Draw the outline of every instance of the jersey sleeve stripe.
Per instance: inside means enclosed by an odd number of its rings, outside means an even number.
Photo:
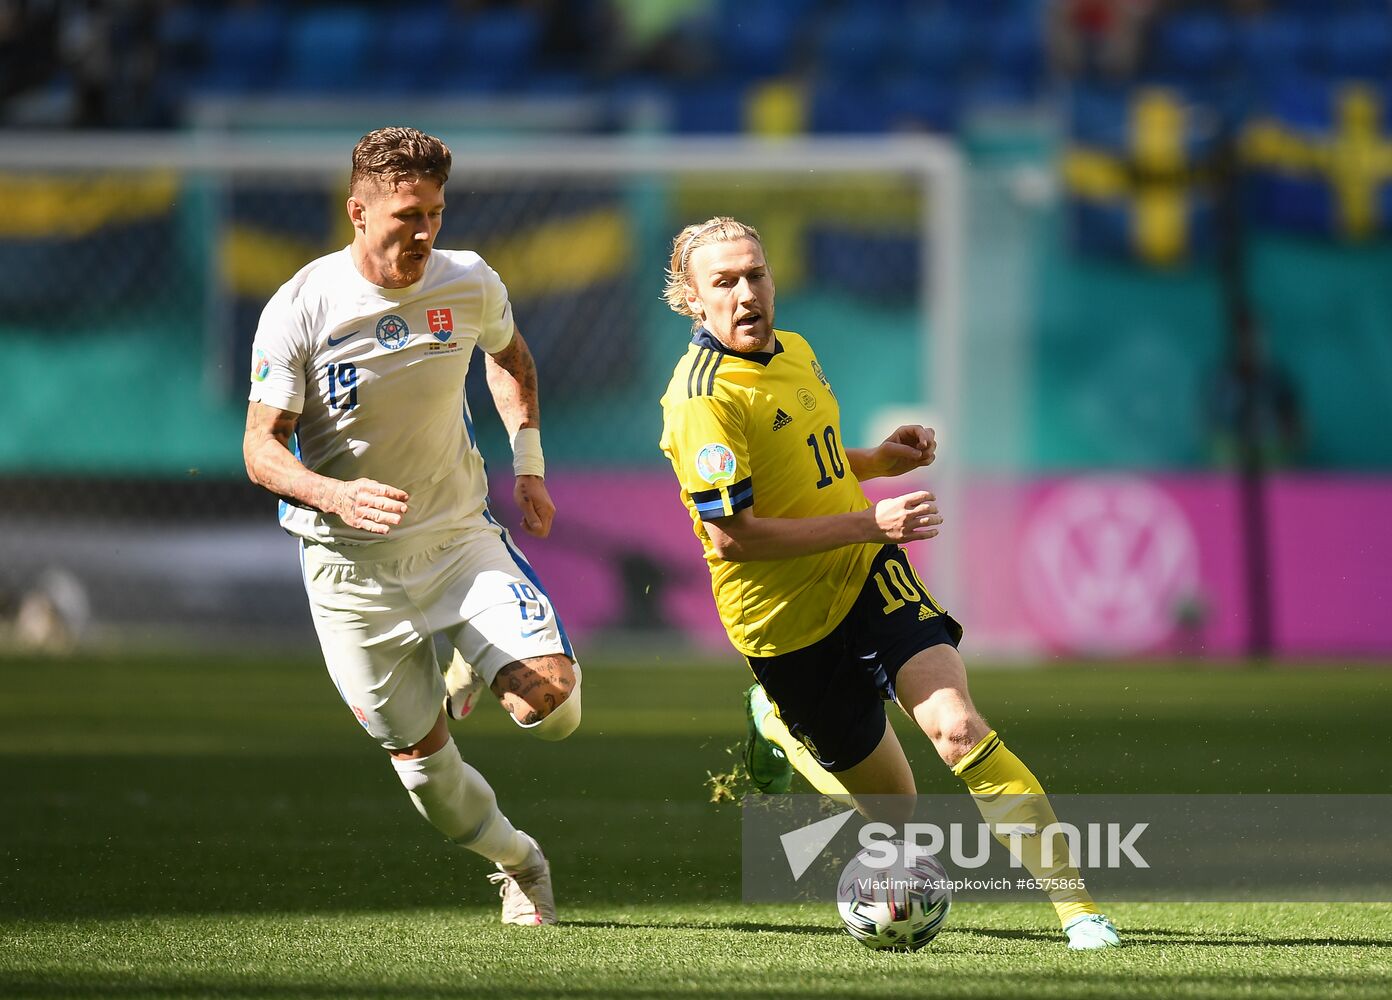
[[[713,353],[709,348],[701,348],[692,363],[692,367],[688,379],[688,399],[702,394],[701,385],[705,375],[705,370],[711,360]]]
[[[705,395],[713,395],[716,376],[719,367],[724,356],[712,350],[713,362],[710,367],[708,380],[705,389]]]
[[[698,396],[703,394],[702,384],[704,380],[706,371],[712,362],[714,357],[714,352],[708,348],[704,348],[700,359],[699,368],[697,373],[693,393]]]
[[[705,348],[699,349],[696,355],[690,359],[690,366],[688,370],[687,386],[687,398],[692,398],[695,377],[698,364],[704,359]]]

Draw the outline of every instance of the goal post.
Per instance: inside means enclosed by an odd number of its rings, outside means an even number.
[[[612,469],[659,474],[657,396],[681,349],[685,321],[667,312],[659,296],[670,240],[682,225],[715,214],[733,214],[761,229],[778,287],[778,325],[805,333],[822,358],[839,400],[847,443],[866,446],[892,424],[913,418],[939,429],[940,457],[920,478],[868,485],[876,497],[922,482],[934,490],[947,520],[943,534],[915,552],[933,589],[968,623],[972,615],[961,567],[972,512],[966,508],[964,406],[967,182],[961,155],[950,141],[923,135],[824,139],[677,138],[652,135],[493,141],[439,131],[455,152],[441,246],[477,248],[501,273],[541,371],[549,467],[578,475]],[[0,319],[0,334],[28,341],[57,326],[84,331],[95,353],[86,363],[97,380],[136,356],[162,359],[172,386],[148,384],[146,403],[180,411],[190,426],[135,447],[127,439],[140,428],[135,414],[108,413],[100,424],[58,416],[45,446],[0,450],[0,470],[8,474],[168,475],[192,467],[214,476],[239,476],[230,438],[240,421],[248,346],[260,305],[298,267],[350,239],[342,207],[354,134],[249,133],[69,134],[9,132],[0,148],[0,179],[55,193],[49,229],[74,246],[100,237],[101,252],[75,281],[34,289],[35,302]],[[118,262],[134,273],[119,288],[103,260]],[[169,178],[167,206],[149,189],[150,178]],[[82,203],[83,220],[64,218],[64,196]],[[39,384],[48,379],[40,346],[30,360]],[[121,303],[109,331],[98,330],[111,303]],[[62,294],[78,298],[47,310],[42,299]]]

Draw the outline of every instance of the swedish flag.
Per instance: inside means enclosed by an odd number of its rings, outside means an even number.
[[[114,311],[160,301],[168,311],[167,286],[177,278],[177,212],[181,184],[171,171],[152,171],[135,173],[91,172],[56,177],[43,174],[0,173],[0,270],[13,278],[0,286],[0,305],[5,321],[37,321],[50,324],[60,319],[92,321],[91,312],[107,323]],[[83,282],[81,296],[56,294],[54,284],[29,280],[13,280],[14,275],[64,275]]]
[[[1308,85],[1278,94],[1269,111],[1251,120],[1243,134],[1243,154],[1250,173],[1251,201],[1255,218],[1279,227],[1361,240],[1386,231],[1392,223],[1392,136],[1388,135],[1387,93],[1366,84],[1350,83],[1316,89]]]
[[[1212,136],[1203,130],[1193,109],[1182,101],[1177,93],[1163,88],[1143,88],[1131,93],[1092,93],[1080,95],[1075,111],[1074,136],[1063,156],[1062,175],[1072,211],[1075,240],[1085,249],[1133,255],[1151,264],[1166,265],[1179,261],[1207,236],[1213,205],[1201,167]]]

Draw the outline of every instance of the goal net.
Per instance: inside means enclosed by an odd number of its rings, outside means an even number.
[[[526,546],[573,632],[606,640],[685,638],[717,649],[721,639],[698,550],[658,444],[659,395],[689,335],[687,321],[669,312],[659,296],[671,239],[683,225],[717,214],[736,216],[760,229],[777,283],[777,325],[808,336],[838,396],[847,445],[871,445],[903,421],[936,426],[942,446],[935,466],[912,479],[867,484],[876,497],[925,485],[935,491],[948,522],[942,536],[910,552],[936,593],[989,649],[992,629],[972,627],[989,574],[974,584],[965,573],[973,513],[964,490],[974,451],[994,447],[980,429],[1013,408],[1008,360],[981,353],[971,377],[962,305],[969,288],[964,242],[967,189],[960,157],[949,143],[926,137],[787,140],[621,138],[489,144],[442,132],[456,153],[440,247],[476,249],[500,272],[539,366],[549,483],[561,509],[554,538]],[[275,502],[245,482],[240,451],[251,340],[264,301],[298,268],[352,238],[343,208],[352,135],[13,135],[0,148],[0,259],[9,265],[0,325],[12,371],[0,455],[0,504],[28,530],[6,531],[0,545],[0,586],[12,609],[56,573],[77,580],[96,628],[182,629],[203,635],[253,624],[267,635],[303,627],[294,552],[274,525]],[[476,365],[469,386],[484,455],[495,471],[509,469],[507,446]],[[980,303],[987,316],[1009,309],[1009,233],[987,233],[1001,244]],[[500,478],[492,494],[506,522],[511,488]]]

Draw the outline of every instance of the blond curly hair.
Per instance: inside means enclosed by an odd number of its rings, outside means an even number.
[[[686,303],[686,291],[693,285],[690,273],[690,261],[695,250],[709,244],[750,239],[762,246],[761,237],[755,228],[731,217],[715,216],[703,222],[686,226],[674,239],[662,297],[673,311],[693,319],[693,326],[699,325],[699,318]]]

